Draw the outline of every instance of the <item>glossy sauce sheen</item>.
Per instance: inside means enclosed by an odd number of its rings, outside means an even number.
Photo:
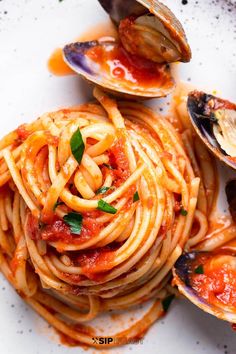
[[[209,303],[218,307],[224,308],[226,306],[236,311],[236,270],[230,266],[230,264],[226,262],[219,262],[215,261],[212,263],[213,257],[220,257],[225,255],[215,255],[210,256],[202,255],[198,257],[195,263],[193,263],[192,272],[189,276],[192,288],[203,298]],[[203,274],[196,274],[195,271],[199,265],[203,265]]]
[[[125,81],[129,83],[136,84],[137,86],[148,87],[156,86],[157,82],[163,79],[162,78],[163,70],[164,66],[156,63],[150,60],[139,57],[135,55],[130,54],[119,44],[112,46],[112,50],[109,46],[107,49],[105,46],[97,46],[92,48],[87,51],[86,55],[93,61],[99,64],[102,69],[115,79],[119,81]]]

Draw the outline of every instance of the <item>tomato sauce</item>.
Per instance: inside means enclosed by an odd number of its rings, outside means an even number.
[[[162,81],[164,73],[163,69],[165,66],[156,63],[148,59],[143,58],[133,54],[131,54],[125,50],[121,44],[115,44],[115,43],[110,46],[106,46],[98,45],[88,50],[86,54],[91,60],[99,64],[104,71],[110,76],[118,81],[126,81],[127,83],[136,84],[137,86],[148,87],[157,86],[157,82]]]
[[[25,124],[23,124],[19,126],[16,130],[18,137],[18,138],[20,141],[21,142],[22,142],[28,138],[28,137],[31,133],[31,132],[27,130],[26,126],[28,125]]]
[[[196,262],[193,263],[192,271],[190,275],[190,280],[192,288],[203,298],[209,303],[218,307],[224,308],[226,306],[233,309],[235,312],[236,308],[236,269],[235,265],[230,261],[233,259],[231,255],[219,254],[212,254],[210,257],[206,255],[202,255],[197,258]],[[202,266],[202,274],[197,274],[196,269],[200,266]]]
[[[47,138],[47,141],[49,145],[58,146],[59,144],[59,137],[52,135],[49,131],[45,131],[45,134]]]
[[[103,247],[92,250],[88,250],[83,252],[77,256],[76,263],[82,268],[83,274],[87,276],[90,279],[97,281],[103,278],[105,274],[104,273],[112,268],[115,255],[115,251],[118,246],[116,245],[108,245]]]
[[[126,181],[131,174],[129,166],[129,162],[124,149],[125,142],[123,138],[119,138],[116,143],[112,146],[108,153],[109,159],[109,164],[112,168],[113,169],[109,172],[113,174],[114,180],[113,186],[118,187]]]
[[[48,61],[48,68],[51,73],[58,76],[62,76],[71,75],[75,74],[75,73],[65,62],[63,58],[63,53],[62,48],[58,48],[54,50],[50,57]]]
[[[102,227],[102,224],[98,223],[95,219],[93,215],[98,215],[91,213],[83,216],[82,229],[80,235],[78,235],[71,233],[70,226],[66,224],[63,220],[55,216],[50,224],[42,224],[38,223],[36,219],[30,214],[28,221],[28,226],[30,234],[32,239],[37,240],[42,240],[52,242],[56,242],[58,241],[70,244],[79,244],[88,241],[99,233]]]

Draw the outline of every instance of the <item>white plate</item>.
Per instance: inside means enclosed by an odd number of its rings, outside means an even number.
[[[0,122],[0,132],[1,136],[18,125],[36,118],[41,113],[87,100],[91,94],[91,90],[77,77],[53,77],[47,70],[47,59],[53,49],[73,39],[92,25],[101,22],[107,17],[96,0],[50,0],[20,0],[0,1],[0,107],[1,111]],[[210,92],[215,90],[220,94],[236,102],[236,1],[189,0],[188,5],[182,5],[181,1],[165,0],[184,24],[193,52],[193,59],[190,64],[180,65],[180,75],[182,79],[189,80],[195,85]],[[131,352],[135,353],[178,354],[194,353],[199,354],[236,354],[236,335],[228,325],[204,313],[185,301],[177,301],[172,307],[167,317],[155,324],[144,338],[143,344],[129,346],[112,350],[114,354]],[[19,354],[82,353],[82,348],[68,348],[60,345],[56,335],[52,329],[26,306],[0,275],[0,353]],[[223,201],[225,195],[222,189],[221,197]],[[86,353],[95,353],[94,349]],[[223,175],[229,172],[224,170]]]

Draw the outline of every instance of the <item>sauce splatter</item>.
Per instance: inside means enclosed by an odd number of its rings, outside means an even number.
[[[73,70],[64,62],[63,57],[63,53],[62,48],[58,48],[54,50],[50,57],[48,61],[48,68],[51,73],[57,76],[63,76],[75,74]]]

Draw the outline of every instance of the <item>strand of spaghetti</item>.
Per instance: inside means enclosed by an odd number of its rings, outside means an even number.
[[[101,104],[105,109],[113,123],[116,128],[116,129],[120,129],[125,128],[124,121],[124,120],[117,107],[117,105],[115,101],[110,98],[106,95],[97,87],[95,87],[93,92],[94,96]]]
[[[208,212],[210,212],[212,208],[214,200],[214,196],[216,189],[216,184],[217,184],[215,175],[216,176],[217,175],[214,166],[214,164],[212,164],[212,160],[210,155],[206,148],[200,141],[199,137],[195,142],[194,147],[195,145],[196,155],[197,155],[199,160],[200,168],[202,172],[203,179],[206,192],[207,203],[208,207]]]
[[[194,219],[197,221],[199,225],[199,229],[197,233],[197,234],[190,238],[189,239],[186,244],[186,249],[188,249],[196,245],[201,241],[202,241],[205,236],[207,233],[208,227],[208,223],[206,217],[207,216],[200,211],[201,210],[196,210],[195,213]]]
[[[236,225],[232,225],[227,228],[223,230],[221,230],[208,239],[205,240],[196,247],[199,250],[203,250],[207,252],[210,252],[222,246],[228,242],[234,239],[236,234]]]
[[[188,188],[183,176],[180,173],[177,168],[175,168],[174,164],[167,158],[163,157],[162,162],[163,160],[164,166],[165,166],[167,170],[177,182],[180,186],[181,188],[182,200],[182,204],[185,209],[189,208],[188,207],[189,193]]]
[[[195,179],[191,181],[190,186],[190,196],[189,203],[187,207],[188,213],[186,217],[186,221],[184,230],[181,236],[179,243],[181,247],[184,247],[191,229],[194,217],[194,213],[196,208],[197,202],[198,193],[199,189],[200,180],[199,178],[195,178]]]
[[[84,313],[76,311],[70,307],[57,300],[46,294],[39,291],[38,291],[34,298],[42,304],[47,306],[47,307],[52,309],[57,312],[62,314],[69,319],[80,323],[89,321],[93,319],[98,315],[100,308],[100,303],[98,298],[94,296],[90,295],[88,296],[89,300],[90,308],[88,313]]]
[[[42,217],[45,221],[48,220],[53,217],[54,212],[53,211],[54,206],[63,190],[64,189],[66,184],[71,177],[72,175],[75,171],[78,164],[76,160],[75,160],[73,156],[70,156],[66,163],[58,174],[57,177],[52,184],[47,192],[47,195],[45,200],[44,207],[42,213]]]
[[[81,211],[86,211],[93,210],[97,208],[98,202],[95,200],[85,200],[71,194],[68,189],[65,188],[61,194],[60,196],[63,202],[65,202],[68,206],[76,211],[80,212]],[[103,198],[104,201],[110,204],[111,203],[120,197],[127,191],[129,187],[133,185],[143,173],[146,167],[144,163],[141,165],[137,166],[137,168],[133,174],[124,182],[124,184],[119,187],[113,192],[108,196]]]
[[[193,147],[193,139],[191,135],[190,130],[187,130],[182,133],[182,136],[186,149],[191,160],[192,165],[196,176],[202,178],[202,173],[198,165]],[[204,213],[206,213],[208,208],[206,195],[206,191],[205,191],[202,179],[201,179],[199,191],[198,202],[198,209],[202,211]]]
[[[176,261],[178,259],[182,252],[181,246],[177,246],[173,252],[169,257],[165,265],[164,266],[158,274],[147,283],[146,282],[145,286],[139,289],[134,293],[129,294],[122,297],[122,301],[126,302],[128,298],[132,299],[132,301],[139,297],[141,292],[141,297],[150,292],[154,287],[158,285],[161,281],[167,274],[171,268],[172,268]],[[121,299],[119,299],[120,305],[121,303]]]
[[[39,210],[35,204],[33,202],[29,196],[25,188],[19,171],[15,163],[11,153],[8,149],[3,150],[3,155],[8,167],[11,174],[12,178],[18,189],[20,194],[31,211],[34,216],[38,217],[39,215]]]

